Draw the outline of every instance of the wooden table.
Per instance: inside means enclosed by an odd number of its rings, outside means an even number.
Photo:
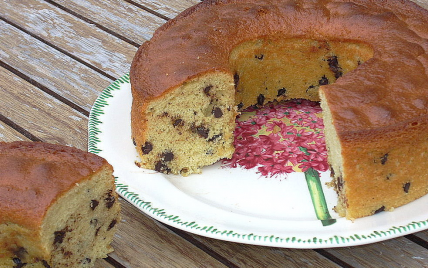
[[[197,0],[84,0],[78,1],[56,0],[1,0],[0,8],[0,141],[28,140],[64,144],[87,150],[88,116],[92,105],[102,90],[114,81],[129,71],[130,63],[139,45],[150,38],[154,30],[186,8],[198,2]],[[152,219],[124,200],[120,200],[123,206],[122,221],[113,243],[115,250],[107,259],[96,261],[96,267],[428,267],[428,231],[421,232],[390,240],[362,246],[327,249],[306,250],[256,246],[222,241],[199,236],[167,226]],[[421,5],[428,7],[428,0],[418,0]]]

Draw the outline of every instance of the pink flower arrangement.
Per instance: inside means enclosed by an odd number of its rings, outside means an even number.
[[[239,167],[247,169],[257,168],[257,172],[264,176],[271,177],[294,172],[304,172],[311,168],[322,172],[328,170],[327,153],[323,131],[324,127],[321,115],[322,111],[318,103],[305,100],[291,100],[291,101],[279,103],[271,103],[261,108],[250,107],[245,110],[236,118],[235,143],[234,141],[235,152],[231,159],[223,159],[223,166],[228,167],[235,168]]]

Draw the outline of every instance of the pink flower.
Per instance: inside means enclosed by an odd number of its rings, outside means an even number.
[[[319,171],[325,171],[328,169],[327,154],[323,132],[323,121],[317,114],[321,112],[321,109],[317,103],[304,100],[294,100],[288,102],[277,104],[269,104],[257,110],[251,106],[242,113],[247,113],[246,117],[242,116],[236,119],[235,142],[234,140],[235,152],[231,159],[227,160],[223,160],[223,165],[234,168],[241,167],[246,169],[257,168],[257,172],[264,176],[277,176],[293,172],[295,167],[305,171],[311,167]],[[291,124],[286,124],[286,122],[291,122]],[[242,118],[248,118],[246,121]]]
[[[277,105],[270,104],[269,106],[265,106],[257,111],[257,116],[267,117],[267,120],[272,119],[280,119],[286,116],[286,110],[282,109]]]

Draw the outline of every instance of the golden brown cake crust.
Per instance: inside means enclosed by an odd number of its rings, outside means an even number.
[[[366,139],[373,129],[384,131],[392,126],[400,128],[414,124],[413,118],[427,118],[428,90],[426,83],[428,76],[428,11],[409,1],[339,0],[313,1],[308,0],[294,1],[275,1],[271,0],[253,1],[224,1],[205,1],[187,10],[158,29],[151,40],[143,44],[138,51],[132,64],[130,74],[134,100],[138,100],[140,108],[149,101],[162,96],[191,78],[207,72],[225,71],[229,69],[229,56],[232,49],[242,42],[264,37],[287,39],[296,37],[317,40],[329,40],[363,42],[373,47],[374,56],[350,74],[341,78],[334,84],[321,87],[329,103],[339,138],[358,139]]]
[[[31,229],[39,228],[46,212],[52,203],[64,193],[80,182],[84,180],[107,164],[107,161],[96,155],[73,148],[65,146],[36,142],[16,142],[8,143],[0,142],[0,224],[9,222],[18,224]]]

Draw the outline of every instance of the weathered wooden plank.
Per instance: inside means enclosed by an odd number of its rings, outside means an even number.
[[[428,250],[418,245],[403,237],[367,245],[366,245],[333,249],[326,250],[327,252],[351,265],[354,267],[388,267],[392,268],[397,267],[428,267]]]
[[[114,266],[105,260],[103,259],[99,260],[98,259],[95,263],[94,268],[115,268],[115,266]]]
[[[200,249],[180,237],[152,219],[142,213],[126,201],[122,199],[122,221],[118,227],[118,231],[112,244],[115,250],[111,255],[115,259],[120,260],[122,265],[126,267],[226,267]]]
[[[169,18],[173,18],[178,14],[189,7],[196,4],[197,3],[201,1],[197,0],[134,0],[132,1],[136,3],[147,8],[165,16]]]
[[[165,16],[169,18],[174,18],[178,14],[187,8],[198,3],[202,1],[198,0],[144,0],[132,0],[136,3]],[[412,0],[421,6],[428,9],[428,0]]]
[[[154,31],[165,22],[165,20],[141,9],[125,1],[110,0],[100,1],[93,0],[79,1],[53,0],[57,3],[68,9],[105,27],[139,44],[151,38]]]
[[[24,1],[8,0],[3,0],[1,6],[0,13],[3,18],[9,22],[41,38],[63,52],[68,54],[114,77],[119,77],[128,72],[130,64],[137,48],[130,44],[104,31],[93,25],[41,0],[28,0]]]
[[[229,242],[193,235],[193,237],[221,255],[238,267],[294,267],[298,268],[303,267],[341,267],[311,249],[292,249],[282,248],[266,247]]]
[[[415,233],[414,235],[419,238],[423,240],[428,247],[428,231],[423,231],[421,232]],[[428,259],[428,256],[427,257]]]
[[[29,140],[29,139],[25,137],[25,136],[18,132],[8,125],[1,121],[0,122],[0,141],[7,142],[22,140]]]
[[[410,0],[418,4],[426,9],[428,9],[428,0]]]
[[[87,150],[87,118],[73,109],[47,94],[41,91],[31,84],[17,77],[14,74],[2,68],[0,70],[0,113],[4,116],[28,131],[42,140],[48,142],[74,146],[83,150]]]
[[[5,22],[0,20],[0,27],[2,30],[2,38],[0,38],[0,46],[2,50],[1,60],[23,75],[45,87],[80,107],[89,112],[93,103],[101,91],[113,81],[106,77],[40,41]]]

